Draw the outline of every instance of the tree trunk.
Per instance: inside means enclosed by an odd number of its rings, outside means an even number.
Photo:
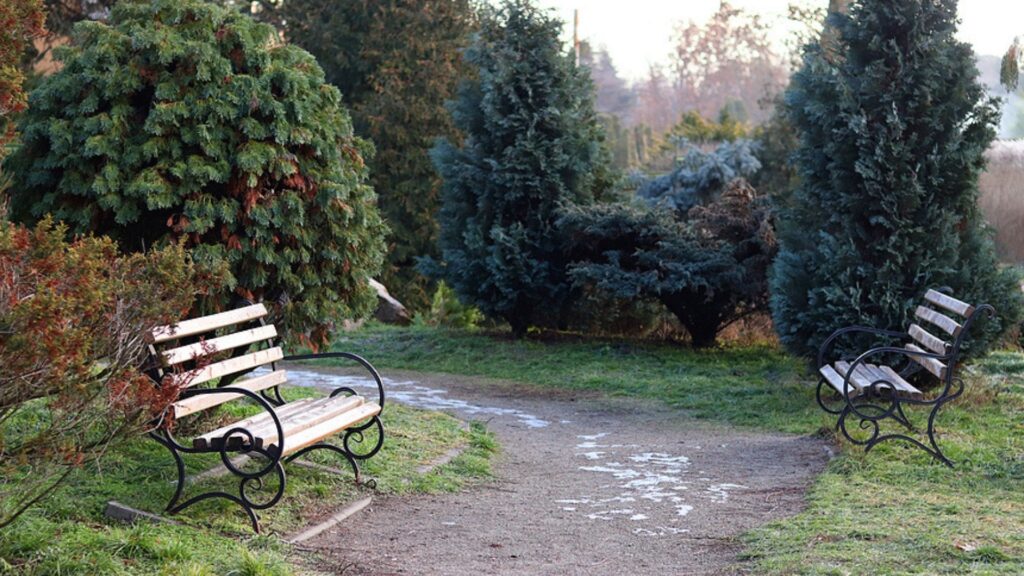
[[[830,23],[827,16],[822,32],[820,41],[826,58],[830,63],[836,63],[840,56],[837,44],[838,38],[838,33]],[[853,0],[829,0],[829,4],[828,15],[830,16],[834,13],[846,14],[850,5]]]
[[[702,301],[701,295],[694,295],[692,293],[674,298],[662,298],[662,302],[677,318],[690,335],[692,347],[696,349],[707,348],[715,345],[718,333],[722,325],[722,304],[713,300],[699,305],[694,303]]]
[[[504,317],[509,324],[511,328],[514,338],[521,339],[525,337],[530,324],[528,319],[529,315],[524,313],[521,306],[517,306],[511,313],[504,314]]]

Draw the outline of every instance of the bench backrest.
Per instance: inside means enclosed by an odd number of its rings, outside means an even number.
[[[977,308],[934,289],[929,289],[924,296],[925,303],[916,308],[914,315],[918,321],[923,321],[932,331],[915,322],[910,325],[908,332],[915,343],[907,344],[905,348],[917,352],[924,352],[942,355],[941,359],[916,356],[910,356],[921,366],[940,379],[945,379],[951,375],[957,360],[965,329],[970,325]],[[955,319],[949,315],[959,316],[962,320]],[[943,335],[937,337],[933,332]]]
[[[286,376],[284,370],[274,370],[274,363],[283,358],[283,351],[276,343],[277,332],[274,326],[262,322],[268,311],[262,303],[155,328],[150,333],[151,352],[159,366],[159,378],[171,385],[187,388],[219,379],[223,383],[262,366],[270,365],[271,373],[231,384],[255,392],[259,392],[284,383]],[[235,394],[216,394],[187,398],[174,403],[175,417],[179,417],[219,405],[239,397]]]

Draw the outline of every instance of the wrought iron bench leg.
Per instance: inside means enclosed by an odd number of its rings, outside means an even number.
[[[177,482],[175,491],[165,508],[165,511],[170,512],[180,498],[183,492],[186,479],[184,462],[173,441],[156,432],[150,432],[149,436],[168,449],[172,455],[175,461],[177,473]]]
[[[168,514],[175,514],[197,503],[216,498],[226,499],[240,506],[249,519],[255,533],[260,533],[261,529],[257,512],[271,507],[277,503],[283,495],[286,485],[286,475],[280,459],[263,449],[255,449],[241,452],[248,454],[256,454],[265,457],[268,463],[254,472],[246,472],[232,463],[227,450],[220,450],[221,460],[226,469],[239,479],[238,495],[220,491],[212,491],[200,494],[180,503],[186,481],[184,461],[181,454],[191,451],[185,450],[165,433],[150,433],[151,437],[168,448],[174,458],[177,471],[177,483],[175,491],[165,509]],[[262,502],[254,501],[249,493],[250,488],[261,491],[265,485],[265,477],[272,474],[277,476],[277,487],[271,495],[270,499]]]
[[[953,378],[952,382],[955,386],[953,393],[948,393],[943,397],[937,399],[928,419],[927,435],[932,448],[929,452],[938,459],[951,468],[954,467],[953,463],[945,456],[939,447],[935,435],[934,423],[940,409],[947,403],[957,398],[964,392],[965,384],[961,378]]]
[[[902,409],[901,404],[898,399],[894,399],[896,406],[890,413],[881,415],[878,420],[861,417],[861,429],[873,428],[869,437],[865,440],[858,440],[849,433],[846,426],[846,418],[851,414],[859,416],[848,409],[840,416],[839,423],[840,428],[846,438],[853,443],[865,447],[865,452],[869,452],[876,446],[882,442],[890,440],[903,440],[921,449],[943,464],[954,469],[954,463],[946,457],[939,446],[935,434],[935,428],[934,423],[939,411],[945,404],[959,396],[963,390],[963,382],[958,380],[958,388],[955,393],[947,395],[936,400],[930,412],[926,431],[928,444],[904,434],[889,434],[881,435],[878,421],[890,416],[895,420],[912,430],[910,423]]]
[[[361,472],[357,462],[352,454],[342,448],[336,446],[325,442],[319,442],[296,452],[286,458],[285,462],[291,462],[307,454],[316,450],[326,450],[341,455],[348,463],[352,469],[355,479],[355,483],[358,485],[362,484]]]
[[[904,411],[902,406],[902,402],[899,402],[897,398],[896,409],[894,414],[892,415],[893,419],[900,423],[910,431],[915,430],[913,425]]]

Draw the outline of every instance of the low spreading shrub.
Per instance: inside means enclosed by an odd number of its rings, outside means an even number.
[[[595,287],[622,300],[655,299],[665,305],[686,329],[695,348],[713,345],[722,328],[753,313],[767,309],[767,271],[776,248],[767,208],[745,181],[737,178],[715,200],[690,209],[682,219],[660,206],[633,206],[625,204],[608,204],[567,210],[559,223],[569,238],[571,260],[570,275],[579,285]]]
[[[485,318],[478,308],[461,303],[454,290],[441,280],[437,285],[431,300],[431,304],[427,313],[419,315],[427,325],[440,327],[462,329],[470,329],[479,325]]]

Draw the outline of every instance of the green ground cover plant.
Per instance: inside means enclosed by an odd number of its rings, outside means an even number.
[[[279,537],[293,531],[369,491],[356,487],[346,464],[325,456],[308,458],[322,464],[347,470],[343,475],[292,465],[288,470],[288,487],[282,501],[262,515],[266,534],[253,536],[243,513],[232,503],[216,500],[195,506],[174,517],[182,525],[120,524],[102,516],[107,501],[114,500],[145,511],[160,512],[173,490],[174,464],[166,449],[142,436],[107,454],[98,464],[90,464],[76,471],[63,489],[0,533],[0,574],[38,575],[179,574],[204,575],[223,574],[277,576],[309,571],[302,564],[313,561],[298,554]],[[460,421],[442,413],[417,410],[390,403],[383,417],[388,437],[381,452],[363,465],[364,476],[376,479],[378,493],[392,494],[451,491],[490,474],[489,458],[498,448],[481,424],[465,429]],[[467,449],[451,462],[427,474],[418,474],[415,469],[436,459],[458,445]],[[214,467],[218,461],[217,455],[201,455],[187,460],[188,474],[193,475]],[[200,489],[234,486],[237,481],[226,477],[203,480]],[[287,390],[288,399],[322,392],[306,389]],[[239,414],[222,414],[223,419],[237,418]]]
[[[807,509],[793,517],[767,525],[744,536],[745,570],[752,574],[792,575],[909,574],[1024,574],[1024,446],[1020,440],[1024,419],[1024,353],[1003,351],[966,367],[966,396],[948,406],[939,417],[938,430],[947,453],[957,466],[953,471],[931,461],[928,455],[895,442],[880,445],[868,455],[848,444],[840,444],[835,457],[809,490]],[[488,377],[555,387],[595,390],[614,395],[659,398],[690,416],[737,425],[833,438],[830,419],[814,405],[813,377],[803,364],[772,345],[721,348],[696,351],[660,343],[565,336],[511,342],[507,336],[476,332],[374,327],[340,337],[344,345],[379,359],[380,367],[422,370]]]

